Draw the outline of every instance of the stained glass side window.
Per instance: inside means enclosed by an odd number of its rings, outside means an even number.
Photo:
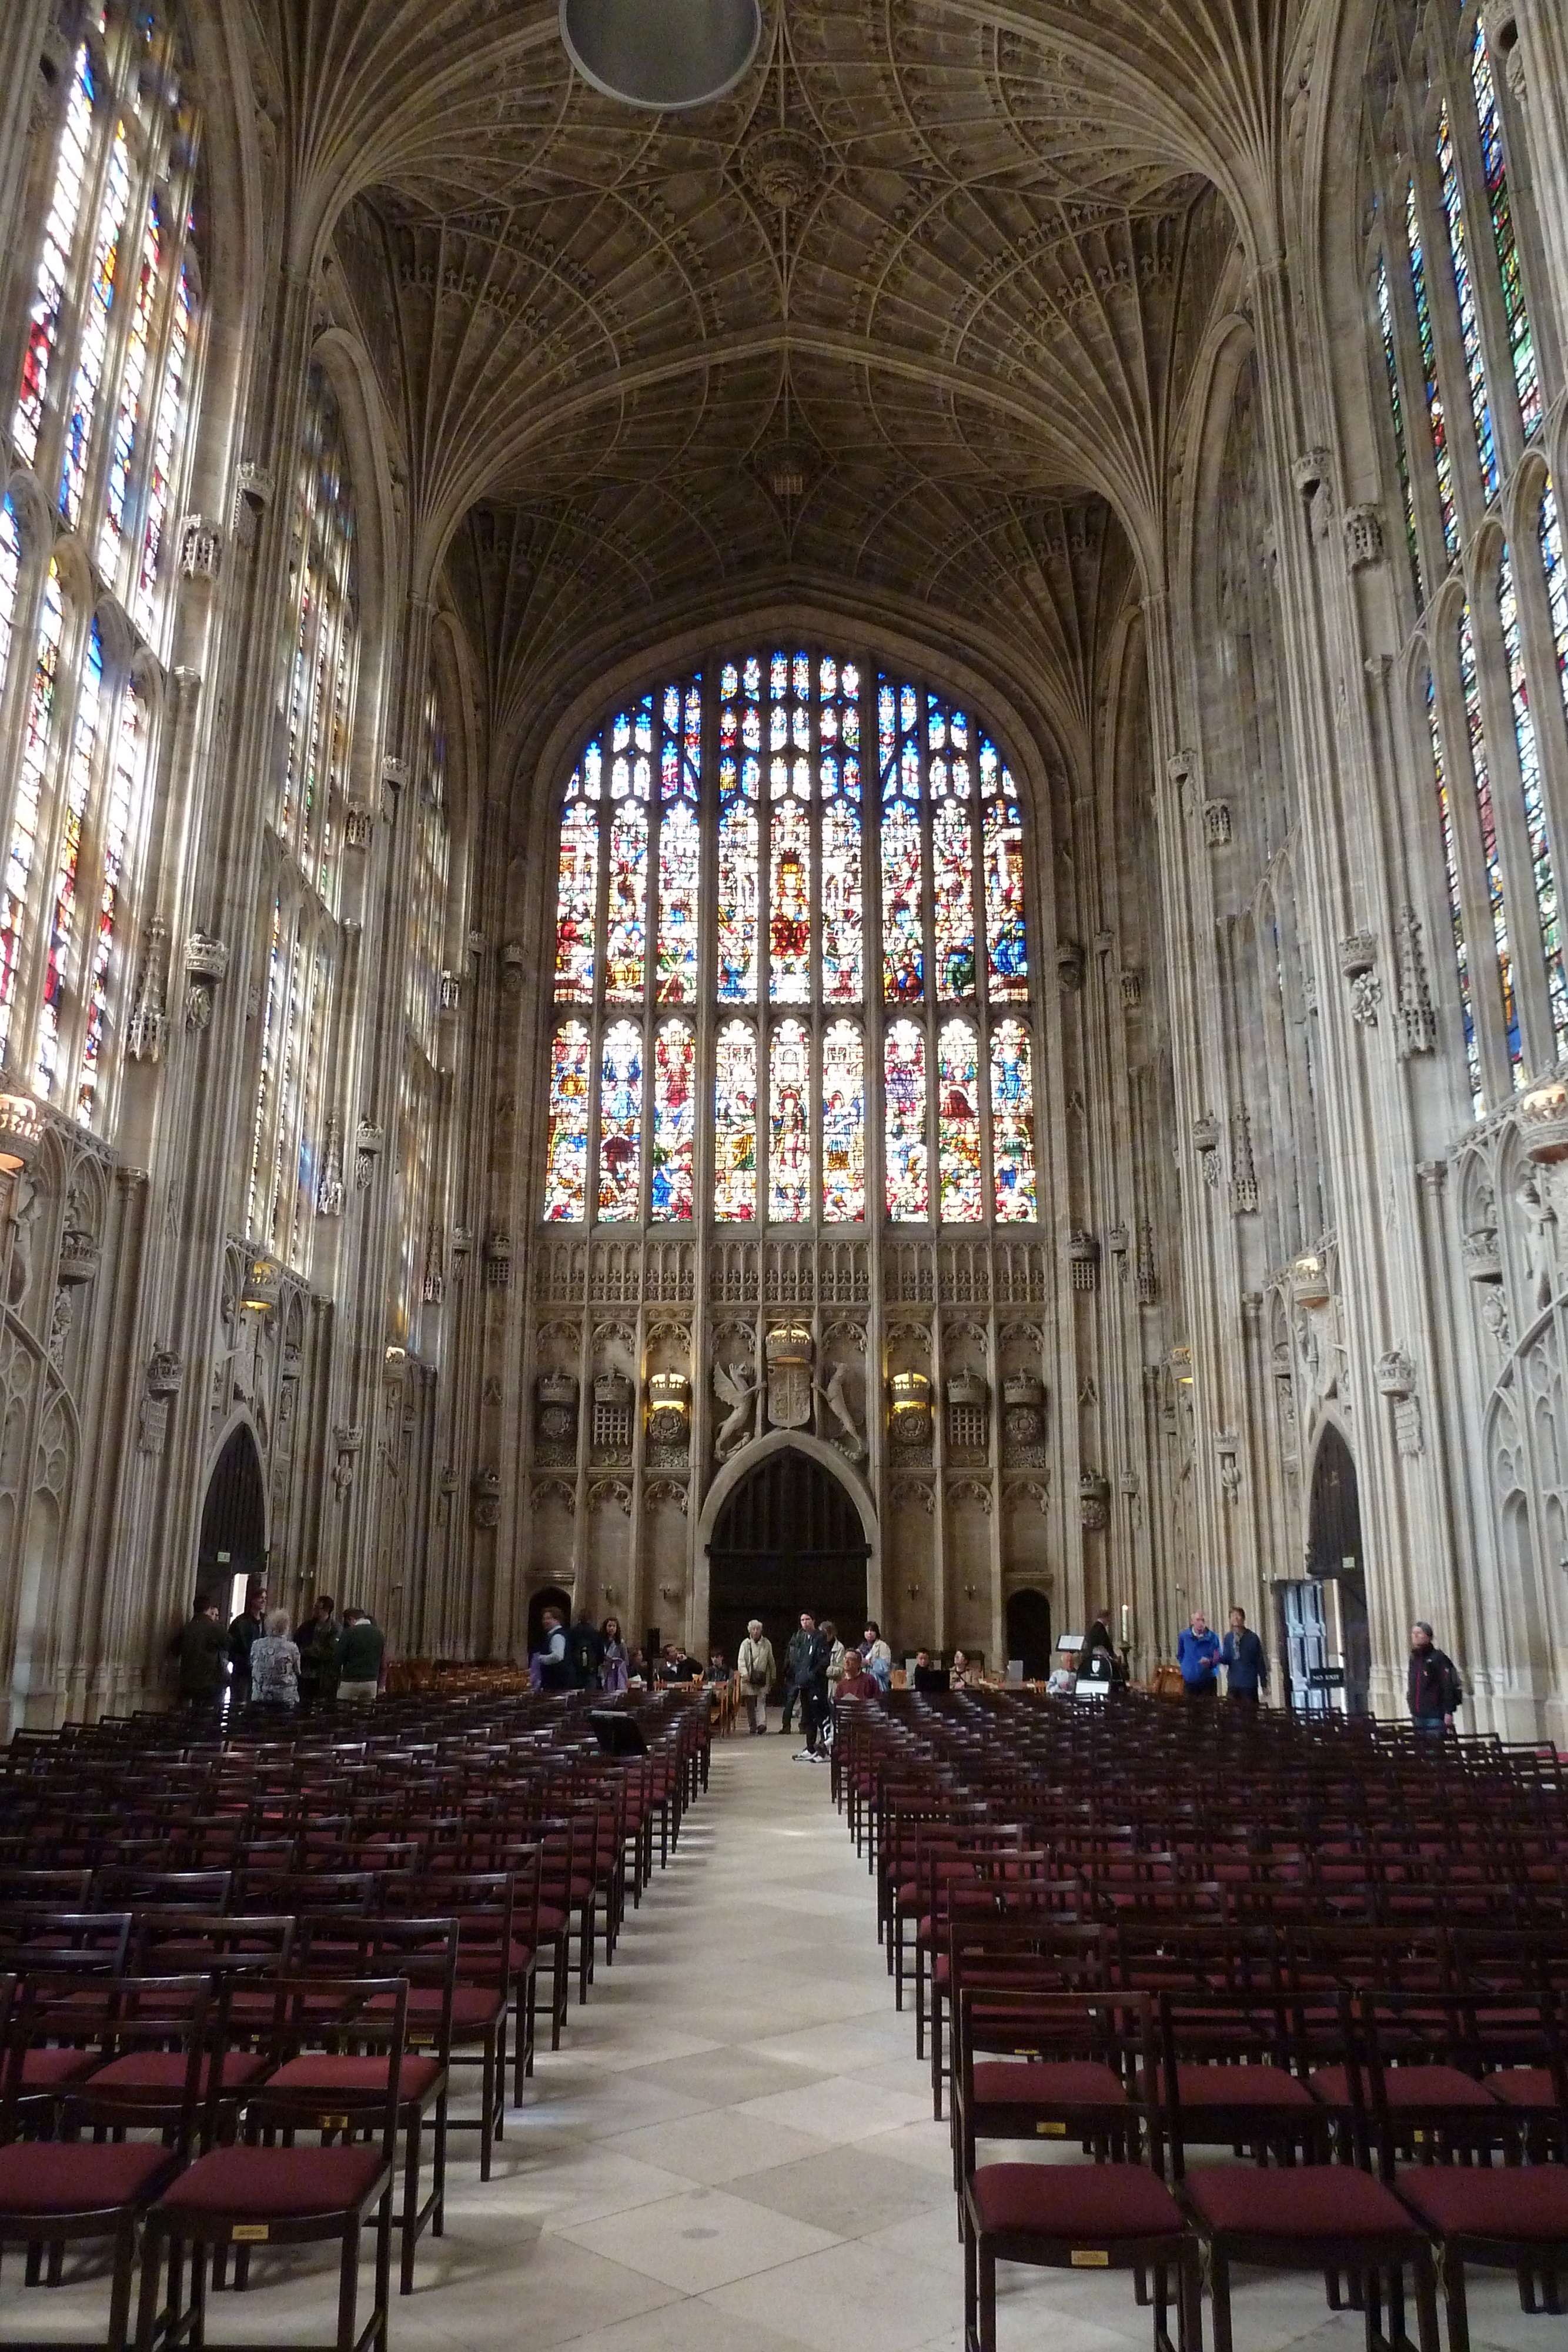
[[[653,1115],[650,1162],[650,1215],[658,1223],[690,1220],[695,1211],[695,1144],[696,1094],[695,1033],[687,1021],[677,1019],[664,1023],[655,1034]]]
[[[135,597],[135,618],[149,638],[155,634],[158,587],[162,575],[162,552],[175,456],[188,396],[189,352],[193,306],[189,263],[183,262],[175,280],[167,353],[158,399],[147,491],[141,562]],[[340,521],[351,550],[354,520],[351,499],[346,499]]]
[[[275,899],[270,924],[256,1107],[253,1128],[252,1168],[247,1195],[247,1232],[260,1236],[265,1185],[265,1160],[267,1134],[276,1118],[281,1045],[287,1024],[287,948],[282,897]]]
[[[604,1034],[601,1064],[598,1216],[601,1222],[622,1222],[638,1217],[642,1156],[643,1051],[641,1026],[627,1020],[612,1024]]]
[[[863,991],[862,841],[862,780],[858,667],[827,654],[819,661],[820,731],[821,990],[827,1003],[860,1003]]]
[[[701,873],[701,827],[698,811],[701,769],[701,677],[685,686],[668,685],[662,695],[656,999],[662,1003],[693,1003],[697,997]]]
[[[1560,908],[1547,827],[1534,722],[1530,705],[1511,556],[1505,548],[1499,576],[1498,610],[1509,674],[1510,692],[1524,808],[1557,1055],[1561,1059],[1568,1050],[1568,978],[1564,975]]]
[[[141,798],[147,752],[147,713],[145,698],[134,680],[127,684],[121,698],[105,819],[101,877],[96,910],[96,928],[86,988],[87,1016],[77,1082],[75,1115],[79,1125],[91,1125],[102,1074],[103,1049],[109,1024],[110,979],[119,932],[125,861],[133,821]]]
[[[769,665],[768,778],[769,807],[769,996],[775,1003],[809,1003],[811,992],[811,801],[810,668],[803,653],[791,660],[775,652]]]
[[[53,738],[64,624],[64,604],[57,565],[51,560],[47,579],[14,805],[12,830],[0,898],[0,1048],[8,1047],[18,991],[19,965],[26,948],[29,888],[36,856],[39,818]]]
[[[1489,504],[1496,498],[1500,480],[1484,357],[1470,267],[1461,192],[1447,104],[1439,111],[1437,151],[1474,426],[1484,493]]]
[[[768,1113],[769,1117],[768,1215],[773,1222],[796,1223],[808,1219],[811,1212],[810,1129],[810,1056],[807,1033],[800,1021],[789,1018],[776,1024],[769,1044]]]
[[[1478,13],[1472,46],[1470,70],[1490,214],[1509,333],[1511,355],[1524,434],[1530,436],[1541,423],[1542,408],[1538,368],[1511,209],[1502,130],[1482,18]]]
[[[976,989],[975,891],[972,803],[976,782],[972,725],[965,711],[949,708],[933,695],[927,697],[928,793],[934,804],[932,822],[933,908],[937,997],[942,1003],[971,999]]]
[[[1446,412],[1437,373],[1437,362],[1414,177],[1406,183],[1406,229],[1429,429],[1433,450],[1445,546],[1450,559],[1458,553],[1458,530]]]
[[[821,1113],[822,1155],[822,1214],[827,1223],[862,1222],[864,1218],[866,1190],[864,1048],[861,1032],[854,1023],[842,1019],[830,1024],[822,1042]]]
[[[601,751],[597,742],[585,747],[582,761],[569,782],[559,839],[554,996],[558,1002],[591,1003],[594,990],[594,941],[598,895],[600,823],[597,806],[601,787]]]
[[[1565,565],[1560,520],[1553,486],[1549,479],[1544,487],[1540,506],[1538,538],[1547,592],[1560,685],[1564,705],[1568,710],[1568,569]]]
[[[1489,763],[1484,737],[1470,607],[1467,602],[1462,614],[1458,640],[1459,671],[1500,976],[1509,1052],[1517,1083],[1523,1072],[1522,1045],[1513,978],[1509,920],[1505,902]]]
[[[130,161],[124,125],[120,123],[111,143],[78,336],[77,364],[66,415],[58,505],[68,527],[75,530],[81,522],[89,446],[108,344],[110,314],[116,299],[120,242],[130,194]]]
[[[945,1222],[977,1222],[983,1216],[977,1038],[971,1024],[956,1019],[942,1027],[938,1049],[938,1135],[941,1219]]]
[[[1034,1221],[1038,1213],[1030,1040],[1025,1023],[1011,1017],[998,1024],[992,1034],[990,1047],[991,1119],[995,1216],[1001,1223]]]
[[[3,693],[9,672],[9,663],[20,567],[20,540],[14,499],[8,495],[0,505],[0,697]]]
[[[546,1220],[581,1222],[586,1214],[591,1044],[589,1030],[581,1021],[569,1020],[556,1032],[551,1049],[545,1213]]]
[[[104,509],[99,543],[99,564],[107,581],[115,582],[126,522],[126,503],[146,374],[153,310],[160,284],[161,262],[161,222],[156,196],[147,208],[133,309],[120,378],[120,392],[112,432]]]
[[[714,1213],[719,1222],[753,1222],[757,1213],[757,1115],[758,1073],[756,1034],[747,1023],[732,1020],[720,1030],[716,1042],[714,1103],[715,1150]]]
[[[881,823],[883,996],[888,1004],[917,1003],[924,995],[925,960],[922,826],[919,814],[922,796],[919,691],[914,685],[881,677],[877,685],[878,744],[882,809]]]
[[[71,962],[83,822],[93,786],[103,697],[103,651],[97,618],[89,625],[86,658],[78,684],[77,701],[65,782],[64,804],[58,855],[51,891],[34,1074],[35,1087],[47,1099],[53,1097],[58,1066],[61,1018],[71,981]]]
[[[979,741],[978,763],[983,805],[984,896],[989,998],[992,1003],[1025,1001],[1030,991],[1024,891],[1022,827],[1012,778],[992,741],[982,734]]]
[[[1473,1105],[1478,1117],[1482,1113],[1484,1099],[1461,898],[1452,810],[1432,673],[1429,666],[1427,672],[1426,704],[1438,811],[1439,829],[1443,848],[1451,929],[1460,1003],[1462,1027]]]
[[[1393,313],[1385,253],[1379,249],[1375,273],[1375,296],[1405,521],[1406,545],[1416,606],[1419,610],[1425,601],[1413,486],[1410,472],[1397,366]]]
[[[884,1156],[886,1211],[893,1222],[923,1221],[929,1215],[929,1156],[926,1126],[926,1052],[925,1030],[911,1020],[894,1021],[884,1036]]]
[[[761,745],[760,662],[752,656],[742,664],[726,663],[720,679],[717,934],[717,995],[724,1003],[755,1003],[758,988],[758,870]]]
[[[28,326],[18,400],[13,425],[13,436],[19,456],[28,464],[35,460],[47,398],[48,382],[82,198],[96,91],[94,68],[85,42],[77,50]]]

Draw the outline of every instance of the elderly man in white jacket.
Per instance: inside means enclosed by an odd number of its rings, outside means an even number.
[[[760,1621],[754,1619],[748,1622],[747,1637],[739,1646],[737,1662],[741,1693],[747,1712],[749,1731],[754,1736],[766,1733],[767,1695],[776,1677],[776,1663],[771,1644],[766,1636]]]

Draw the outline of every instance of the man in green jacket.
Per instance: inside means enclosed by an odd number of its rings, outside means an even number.
[[[204,1591],[196,1594],[192,1615],[182,1630],[178,1648],[179,1695],[182,1701],[192,1706],[209,1705],[221,1697],[227,1685],[230,1646],[222,1626],[218,1601]]]
[[[343,1631],[339,1651],[340,1677],[338,1694],[340,1704],[373,1704],[378,1695],[384,1667],[385,1635],[365,1611],[349,1607],[343,1613]]]

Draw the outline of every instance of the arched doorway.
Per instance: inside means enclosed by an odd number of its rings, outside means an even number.
[[[1026,1681],[1047,1679],[1051,1669],[1051,1623],[1050,1603],[1046,1595],[1035,1588],[1024,1587],[1009,1594],[1006,1612],[1007,1660],[1021,1659]]]
[[[824,1465],[789,1445],[760,1461],[727,1497],[709,1542],[709,1643],[732,1662],[750,1616],[761,1618],[782,1666],[784,1646],[802,1610],[831,1618],[848,1644],[862,1631],[867,1605],[866,1563],[871,1551],[856,1505],[846,1488]]]
[[[559,1612],[563,1625],[570,1625],[572,1620],[572,1603],[570,1595],[559,1586],[547,1586],[535,1591],[528,1599],[526,1625],[526,1656],[530,1658],[542,1647],[542,1612],[548,1607],[552,1607]]]
[[[197,1587],[220,1601],[225,1622],[235,1612],[234,1597],[241,1580],[266,1577],[267,1563],[265,1487],[260,1460],[253,1431],[242,1421],[233,1428],[213,1468],[204,1505],[199,1548]]]
[[[1354,1457],[1341,1431],[1332,1421],[1323,1429],[1314,1458],[1309,1500],[1307,1560],[1309,1577],[1319,1585],[1329,1606],[1326,1615],[1331,1647],[1334,1646],[1332,1619],[1338,1609],[1337,1645],[1343,1664],[1345,1704],[1350,1714],[1366,1713],[1370,1674],[1370,1641],[1357,1476]]]

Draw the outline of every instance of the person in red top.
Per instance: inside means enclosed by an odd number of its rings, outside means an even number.
[[[875,1677],[864,1668],[859,1651],[849,1651],[844,1658],[844,1672],[834,1690],[835,1701],[850,1699],[878,1699],[881,1696],[881,1688]]]

